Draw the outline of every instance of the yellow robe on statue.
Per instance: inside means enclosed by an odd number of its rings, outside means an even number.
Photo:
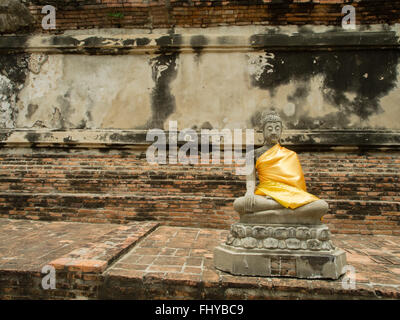
[[[303,172],[298,157],[296,153],[277,144],[260,156],[256,162],[256,168],[260,182],[255,191],[257,195],[269,196],[278,202],[284,207],[294,209],[311,202],[318,200],[320,199],[307,192]]]

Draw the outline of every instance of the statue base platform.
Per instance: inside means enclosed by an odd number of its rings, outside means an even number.
[[[231,232],[225,244],[216,247],[214,253],[214,264],[217,269],[236,275],[257,276],[270,276],[291,277],[311,279],[338,279],[343,273],[343,267],[347,264],[345,251],[334,247],[330,239],[330,233],[328,227],[322,224],[318,225],[255,225],[238,223],[232,225]]]

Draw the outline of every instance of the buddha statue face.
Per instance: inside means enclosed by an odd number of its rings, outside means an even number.
[[[279,115],[274,112],[273,112],[266,114],[263,118],[263,128],[264,144],[271,145],[273,145],[277,144],[280,140],[282,132],[282,122],[279,116]]]
[[[280,121],[270,121],[265,123],[263,133],[264,137],[264,141],[266,144],[273,145],[277,144],[280,140],[282,131],[282,125]]]

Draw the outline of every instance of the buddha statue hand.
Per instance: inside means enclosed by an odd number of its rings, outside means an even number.
[[[244,211],[247,213],[253,213],[254,211],[255,201],[256,201],[255,197],[254,192],[249,191],[247,192],[246,193],[244,199]]]

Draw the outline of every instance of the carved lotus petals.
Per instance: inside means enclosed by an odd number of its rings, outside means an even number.
[[[321,244],[321,250],[325,250],[327,251],[331,250],[331,246],[329,242],[327,241],[323,241]]]
[[[235,238],[232,234],[229,234],[227,238],[226,244],[230,245],[231,244],[232,244]]]
[[[246,233],[246,237],[252,237],[253,235],[253,228],[249,226],[247,226],[246,228],[245,226]]]
[[[296,238],[303,240],[308,239],[311,237],[309,228],[303,227],[298,227],[296,231]]]
[[[323,230],[319,230],[317,234],[317,239],[319,240],[326,241],[330,239],[330,233],[328,229],[321,229]]]
[[[231,225],[231,235],[236,238],[237,237],[238,237],[237,229],[236,225],[232,224],[234,225]]]
[[[236,232],[239,238],[244,238],[246,235],[246,228],[243,226],[236,226]]]
[[[226,245],[251,249],[258,248],[289,250],[308,250],[319,251],[317,250],[329,251],[336,248],[330,240],[330,232],[327,226],[310,227],[306,226],[290,226],[252,225],[237,223],[231,226],[231,232],[226,241]]]
[[[294,250],[300,249],[300,247],[301,241],[297,239],[294,238],[290,238],[286,240],[286,245],[288,249],[296,249]]]
[[[313,229],[310,229],[310,235],[312,239],[315,239],[317,236],[317,230],[315,228],[311,228]]]
[[[288,237],[288,231],[287,229],[282,227],[283,228],[276,228],[274,232],[274,237],[278,239],[287,239]]]
[[[268,229],[264,227],[261,227],[257,226],[253,228],[253,237],[257,239],[264,239],[269,237],[270,235],[270,233]]]
[[[266,238],[268,239],[264,239],[263,243],[265,248],[269,249],[273,249],[278,247],[278,240],[277,240],[273,238]]]
[[[288,238],[295,238],[296,236],[296,228],[292,227],[291,227],[289,228],[288,229]]]
[[[313,250],[320,250],[321,248],[321,242],[319,240],[315,239],[311,239],[307,240],[307,245],[308,249]]]
[[[249,237],[245,237],[247,238],[242,239],[242,246],[245,248],[251,249],[256,247],[257,245],[257,240],[253,238]]]
[[[279,240],[278,243],[278,247],[281,249],[285,249],[286,248],[286,244],[285,240]]]
[[[242,241],[240,239],[236,238],[235,238],[232,245],[236,247],[238,247],[242,245]]]

